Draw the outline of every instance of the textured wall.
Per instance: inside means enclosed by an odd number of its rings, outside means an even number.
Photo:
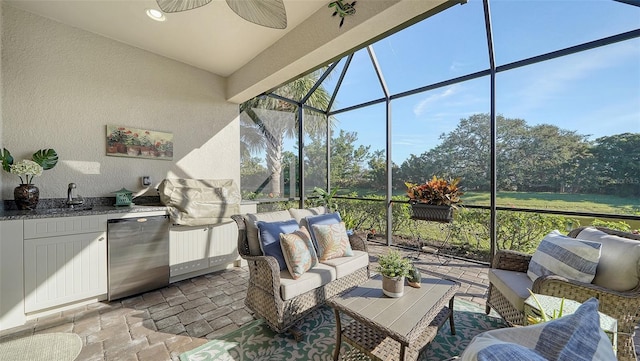
[[[40,188],[41,198],[66,198],[67,183],[74,182],[78,185],[78,194],[91,197],[106,196],[122,187],[135,191],[143,190],[138,179],[143,175],[150,175],[155,185],[165,177],[232,178],[239,182],[239,138],[238,105],[224,101],[225,79],[204,71],[100,36],[22,11],[4,4],[2,18],[2,119],[3,131],[0,142],[18,159],[27,158],[35,151],[42,148],[55,148],[61,160],[54,169],[47,171],[33,182]],[[107,123],[174,133],[174,161],[114,157],[105,155]],[[13,188],[20,183],[16,176],[2,172],[2,199],[13,199]]]
[[[2,107],[2,103],[3,91],[0,91],[0,151],[3,147],[3,124]],[[0,39],[2,38],[3,28],[3,7],[0,3]],[[2,58],[0,55],[0,84],[2,84]],[[3,187],[3,180],[0,176],[0,191]],[[1,54],[2,45],[0,41],[0,52]],[[0,168],[0,173],[3,172]]]

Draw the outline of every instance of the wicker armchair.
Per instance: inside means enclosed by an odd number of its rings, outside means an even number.
[[[539,277],[532,285],[531,289],[533,293],[565,298],[583,302],[592,297],[596,297],[599,301],[599,311],[618,320],[618,331],[617,354],[619,360],[636,360],[635,349],[633,339],[635,328],[640,321],[640,284],[631,290],[620,292],[593,284],[581,283],[557,276]],[[513,305],[497,285],[493,284],[490,277],[490,282],[485,312],[489,313],[492,308],[511,325],[524,325],[524,311]],[[528,268],[531,255],[504,250],[497,253],[492,264],[492,269],[505,270],[526,273]],[[640,240],[640,235],[617,231],[606,228],[595,227],[599,230],[609,234],[633,240]],[[576,238],[585,227],[572,230],[569,234],[570,237]]]
[[[284,300],[281,294],[281,285],[280,270],[277,260],[272,256],[251,255],[247,235],[247,229],[244,216],[239,215],[231,216],[236,222],[239,230],[238,241],[238,251],[241,257],[248,262],[249,272],[249,278],[245,305],[254,312],[257,318],[263,318],[269,327],[279,333],[287,331],[306,315],[323,304],[327,299],[364,282],[369,279],[370,275],[369,265],[334,280],[323,286],[301,294],[290,299]],[[353,250],[368,252],[366,242],[360,236],[352,235],[348,237]],[[298,334],[294,331],[294,337],[299,338]]]

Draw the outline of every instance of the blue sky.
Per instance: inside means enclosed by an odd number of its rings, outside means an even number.
[[[497,74],[497,112],[505,116],[525,119],[529,125],[548,123],[595,138],[626,132],[640,132],[640,38]],[[373,47],[387,83],[392,94],[489,68],[481,0],[470,0],[467,4],[456,6],[376,43]],[[496,63],[500,65],[623,32],[640,28],[640,8],[609,0],[520,1],[512,0],[492,0],[491,7]],[[420,154],[438,144],[440,135],[453,130],[460,119],[476,113],[488,113],[490,97],[488,76],[395,100],[392,104],[393,130],[393,161],[399,164],[411,154]],[[337,98],[337,107],[341,108],[382,97],[382,92],[365,49],[355,56]],[[360,144],[371,145],[372,150],[384,149],[385,140],[384,105],[377,105],[336,115],[339,129],[358,132]],[[330,91],[338,77],[336,73],[325,85]]]

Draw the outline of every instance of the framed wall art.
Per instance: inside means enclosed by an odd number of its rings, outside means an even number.
[[[111,156],[130,157],[150,159],[169,160],[173,159],[173,133],[133,128],[124,126],[114,125],[106,125],[106,155]]]

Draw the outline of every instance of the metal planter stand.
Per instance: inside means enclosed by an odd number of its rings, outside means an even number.
[[[450,206],[439,206],[416,202],[411,202],[410,205],[412,214],[411,219],[415,221],[426,221],[440,223],[439,227],[444,236],[444,238],[439,246],[420,246],[421,249],[418,254],[421,252],[427,252],[436,255],[441,265],[445,265],[449,262],[449,258],[441,258],[441,249],[445,246],[449,244],[452,234],[453,212],[454,208]],[[417,234],[417,239],[421,244],[419,234]],[[417,230],[417,225],[413,228]]]

